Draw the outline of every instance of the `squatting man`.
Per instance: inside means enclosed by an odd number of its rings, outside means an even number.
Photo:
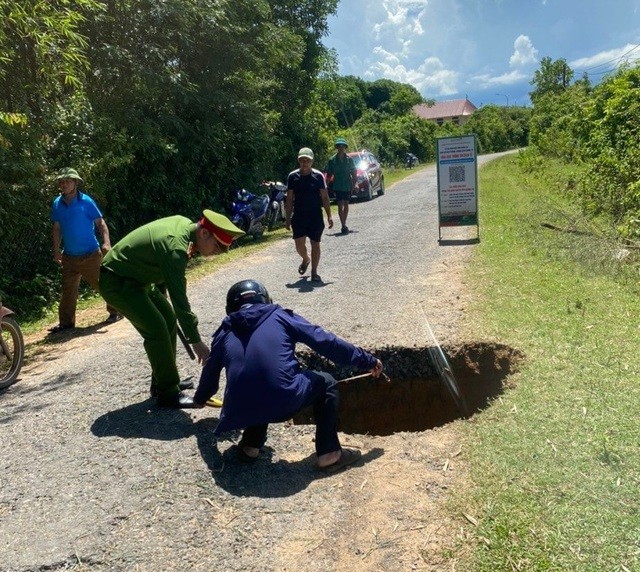
[[[203,369],[198,387],[193,399],[195,407],[202,407],[219,390],[219,378],[223,367],[226,373],[226,384],[219,424],[215,430],[216,435],[231,430],[244,429],[238,447],[239,454],[247,460],[257,458],[267,438],[268,423],[287,421],[305,407],[312,406],[316,425],[315,442],[318,468],[323,471],[335,471],[355,462],[361,457],[360,451],[341,447],[337,433],[338,415],[338,382],[329,373],[301,369],[295,355],[296,343],[303,343],[319,354],[338,364],[349,365],[368,371],[375,377],[379,377],[384,369],[381,361],[362,349],[313,324],[292,311],[273,303],[266,288],[256,280],[244,280],[233,285],[228,291],[226,305],[227,316],[213,335],[211,350]]]

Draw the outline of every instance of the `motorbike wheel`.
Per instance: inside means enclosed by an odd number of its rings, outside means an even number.
[[[23,336],[20,327],[13,317],[5,316],[0,323],[0,389],[5,389],[17,381],[24,360],[25,348]]]

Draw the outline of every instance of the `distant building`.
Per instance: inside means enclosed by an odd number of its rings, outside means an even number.
[[[415,114],[422,119],[429,120],[441,125],[446,121],[450,121],[457,125],[462,125],[467,122],[469,118],[477,108],[472,102],[467,99],[452,100],[437,102],[433,105],[421,104],[416,105],[412,108]]]

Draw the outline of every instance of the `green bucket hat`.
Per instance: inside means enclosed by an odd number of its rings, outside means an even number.
[[[338,137],[335,142],[335,147],[342,145],[346,147],[348,147],[348,144],[345,138],[339,137]]]
[[[72,179],[76,180],[81,184],[85,183],[82,178],[81,178],[76,170],[72,168],[62,168],[55,180],[58,181],[65,179]]]

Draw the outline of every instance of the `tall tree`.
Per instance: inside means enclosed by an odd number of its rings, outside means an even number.
[[[574,75],[573,71],[568,65],[565,59],[561,58],[554,61],[549,57],[545,57],[541,59],[540,67],[534,74],[534,76],[530,83],[535,88],[529,94],[532,102],[535,104],[536,100],[545,95],[554,94],[559,94],[565,91],[570,85]]]

